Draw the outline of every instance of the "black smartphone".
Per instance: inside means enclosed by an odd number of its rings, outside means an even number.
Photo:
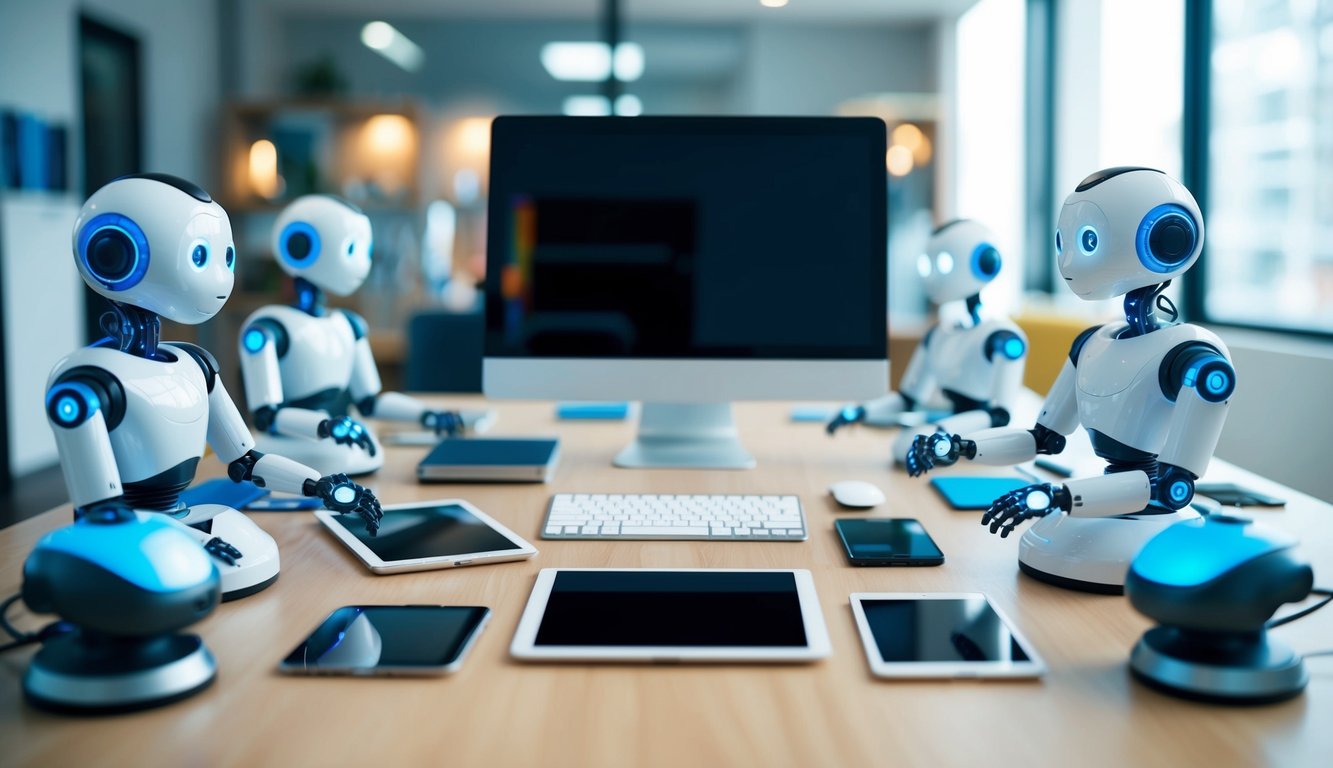
[[[1206,496],[1224,505],[1245,506],[1267,506],[1276,507],[1286,505],[1286,500],[1272,496],[1232,483],[1198,483],[1195,488],[1196,493]]]
[[[850,563],[859,566],[926,566],[941,565],[944,561],[944,555],[918,520],[907,518],[863,518],[859,519],[840,519],[835,521],[835,528],[841,540]]]
[[[398,605],[344,606],[336,610],[280,663],[279,670],[287,673],[373,676],[412,675],[441,675],[457,671],[490,615],[490,609],[476,606]]]

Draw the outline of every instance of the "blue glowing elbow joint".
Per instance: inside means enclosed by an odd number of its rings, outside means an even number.
[[[101,409],[101,400],[96,392],[86,384],[74,380],[56,385],[48,392],[46,404],[49,418],[56,425],[69,429],[76,427],[85,422]]]

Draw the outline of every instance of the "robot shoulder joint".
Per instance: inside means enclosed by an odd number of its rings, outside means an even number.
[[[346,309],[340,310],[347,320],[352,329],[355,339],[359,340],[366,337],[368,333],[368,325],[364,319],[358,314]]]
[[[181,342],[173,342],[172,346],[176,347],[187,353],[199,366],[203,371],[207,385],[207,391],[211,392],[214,387],[219,370],[216,358],[207,350],[197,345]]]
[[[1188,341],[1180,344],[1170,350],[1164,357],[1159,369],[1159,384],[1165,397],[1174,403],[1183,388],[1194,388],[1205,401],[1216,403],[1225,402],[1234,393],[1236,382],[1235,370],[1228,358],[1213,345],[1199,341]]]
[[[1081,332],[1075,339],[1071,346],[1069,354],[1069,358],[1072,363],[1077,366],[1082,349],[1094,333],[1103,326],[1093,326]]]
[[[276,319],[265,317],[251,322],[242,333],[241,340],[243,350],[249,354],[257,354],[269,344],[273,344],[279,360],[284,357],[289,347],[290,340],[285,326]]]
[[[126,398],[123,386],[115,376],[106,370],[91,366],[80,366],[69,370],[60,375],[48,390],[46,402],[48,416],[52,423],[65,428],[73,428],[85,422],[97,412],[102,412],[108,431],[115,429],[123,420],[126,410]]]
[[[994,361],[997,355],[1008,360],[1018,360],[1024,356],[1027,346],[1023,338],[1016,332],[1006,329],[993,331],[987,338],[983,348],[987,360]]]

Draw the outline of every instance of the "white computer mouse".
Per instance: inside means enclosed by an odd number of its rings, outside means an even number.
[[[834,499],[842,506],[853,508],[869,508],[877,506],[885,502],[886,498],[883,492],[876,485],[864,481],[850,480],[835,483],[830,486],[829,490]]]

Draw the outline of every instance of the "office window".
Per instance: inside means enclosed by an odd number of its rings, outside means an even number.
[[[1215,0],[1212,6],[1212,40],[1210,61],[1207,260],[1203,309],[1209,320],[1333,334],[1333,0]]]

